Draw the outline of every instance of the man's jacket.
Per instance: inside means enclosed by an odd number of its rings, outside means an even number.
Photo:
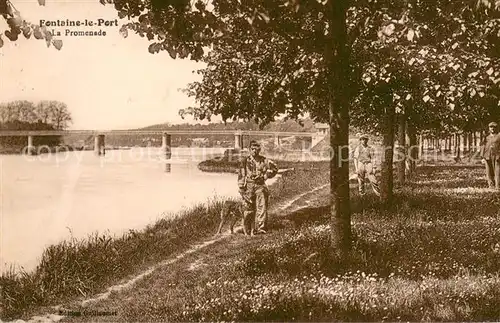
[[[244,157],[240,160],[238,174],[238,186],[241,188],[245,188],[247,183],[254,183],[260,185],[264,185],[266,179],[274,177],[278,173],[278,168],[276,164],[270,160],[260,155],[255,157],[251,156]]]
[[[374,151],[372,147],[368,145],[366,147],[361,144],[356,147],[354,152],[353,155],[354,159],[356,159],[361,163],[370,163],[374,157]]]
[[[481,157],[487,160],[494,159],[500,159],[500,133],[494,135],[492,134],[488,135],[481,146]]]

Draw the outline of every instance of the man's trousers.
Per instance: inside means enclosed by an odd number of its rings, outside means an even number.
[[[266,185],[264,184],[247,183],[246,188],[239,191],[244,201],[244,206],[243,225],[247,234],[251,233],[252,229],[256,227],[256,233],[260,230],[267,230],[268,215],[269,191]]]
[[[373,170],[373,166],[371,162],[367,163],[363,163],[359,162],[358,165],[358,174],[359,192],[361,195],[365,194],[365,178],[368,178],[376,195],[380,195],[380,190],[378,182],[376,178]]]
[[[489,188],[495,188],[500,190],[500,159],[486,159],[485,162],[486,174]]]

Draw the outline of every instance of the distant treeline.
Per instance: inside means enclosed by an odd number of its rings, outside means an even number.
[[[36,104],[30,101],[22,100],[18,100],[0,104],[0,131],[13,130],[63,130],[67,128],[72,121],[68,108],[64,103],[57,101],[41,101]],[[7,137],[0,137],[0,152],[5,153],[21,153],[23,148],[27,146],[27,137],[21,137],[17,136]],[[60,136],[33,137],[33,144],[35,147],[45,145],[52,147],[59,145],[63,142]]]
[[[315,132],[314,120],[308,119],[302,119],[298,121],[292,120],[279,120],[272,122],[260,129],[258,124],[252,121],[246,122],[235,121],[226,123],[222,122],[206,124],[205,125],[199,124],[177,124],[173,125],[168,123],[154,125],[143,128],[140,130],[155,130],[159,129],[178,130],[210,130],[214,131],[219,130],[252,130],[259,131],[257,130],[277,132]]]

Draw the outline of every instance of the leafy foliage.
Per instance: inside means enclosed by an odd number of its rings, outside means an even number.
[[[204,79],[189,86],[186,92],[197,100],[198,106],[182,110],[180,115],[191,114],[200,119],[210,119],[213,114],[222,115],[223,119],[252,119],[265,125],[281,113],[296,118],[306,111],[318,120],[328,121],[327,101],[329,88],[324,57],[330,15],[328,1],[253,1],[242,3],[219,0],[213,2],[211,9],[203,2],[174,1],[168,2],[114,1],[120,17],[138,18],[138,22],[128,23],[122,27],[123,35],[128,28],[153,41],[148,48],[153,54],[166,49],[172,57],[189,58],[206,62],[207,68],[198,72]],[[384,112],[377,105],[378,95],[388,90],[393,94],[392,102],[400,112],[411,106],[415,125],[450,128],[463,127],[490,115],[489,106],[497,105],[499,73],[498,54],[499,17],[497,9],[500,3],[491,1],[445,0],[434,2],[418,0],[396,1],[351,1],[347,14],[352,58],[350,89],[354,95],[359,94],[359,109],[354,109],[353,121],[367,120],[365,127],[377,126],[376,116]],[[210,52],[203,56],[204,49],[209,48]],[[447,120],[447,124],[440,123],[438,119]]]
[[[492,38],[492,34],[498,34],[498,12],[489,10],[479,12],[472,1],[442,1],[430,3],[406,1],[406,6],[397,10],[380,12],[369,19],[378,21],[379,28],[367,28],[362,31],[363,36],[357,40],[355,54],[370,57],[363,65],[363,74],[362,79],[364,92],[358,102],[353,119],[364,126],[368,128],[378,127],[376,116],[383,114],[388,105],[393,105],[399,113],[407,113],[410,121],[416,128],[452,131],[458,129],[480,127],[483,119],[494,117],[496,114],[492,108],[499,105],[498,77],[500,68],[498,57],[498,35]],[[377,106],[377,97],[383,94],[389,88],[393,98],[381,106]]]
[[[44,39],[48,48],[52,44],[56,49],[60,50],[63,44],[62,40],[54,39],[52,33],[43,26],[41,27],[37,25],[30,23],[22,18],[21,14],[14,6],[10,0],[0,0],[0,13],[7,23],[9,29],[4,31],[5,37],[12,41],[17,41],[21,33],[26,39],[30,39],[32,35],[34,38],[39,40]],[[0,48],[4,45],[4,41],[0,32]],[[39,0],[39,4],[43,6],[45,5],[45,0]]]

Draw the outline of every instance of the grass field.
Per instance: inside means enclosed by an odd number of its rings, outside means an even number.
[[[109,298],[82,306],[80,302],[66,300],[64,310],[116,312],[116,316],[92,316],[66,317],[64,321],[85,322],[90,320],[115,322],[144,321],[475,321],[500,321],[500,193],[486,189],[482,166],[438,163],[419,167],[416,176],[406,185],[397,189],[391,210],[382,210],[376,197],[372,193],[360,199],[353,188],[351,198],[354,245],[352,257],[348,263],[337,263],[330,248],[329,187],[304,196],[284,209],[276,209],[272,214],[272,231],[268,234],[249,238],[236,234],[189,255],[167,266],[159,268],[129,289],[111,293]],[[328,164],[310,163],[299,167],[274,188],[273,205],[300,191],[304,192],[328,182]],[[204,211],[200,208],[196,214],[205,214],[202,222],[196,216],[188,217],[183,223],[185,239],[206,226],[214,230],[217,219],[217,208]],[[142,246],[129,254],[137,257],[138,251],[163,249],[163,238]],[[146,258],[149,262],[167,257],[167,252],[150,252]],[[101,269],[114,267],[108,258],[101,258]],[[153,232],[162,232],[157,229],[143,233],[142,241]],[[171,249],[169,255],[185,249],[183,243],[181,248]]]
[[[89,310],[116,311],[117,316],[98,318],[103,321],[417,321],[500,321],[500,193],[486,189],[482,168],[477,166],[421,166],[413,181],[396,192],[396,201],[391,211],[380,211],[376,198],[370,194],[362,200],[353,192],[352,198],[354,243],[353,257],[349,263],[339,264],[334,260],[330,247],[328,190],[321,190],[298,201],[288,209],[273,215],[273,230],[270,234],[249,239],[239,235],[213,245],[170,266],[158,270],[129,290],[114,294],[109,299],[90,305]],[[69,321],[87,321],[88,317],[72,317]]]

